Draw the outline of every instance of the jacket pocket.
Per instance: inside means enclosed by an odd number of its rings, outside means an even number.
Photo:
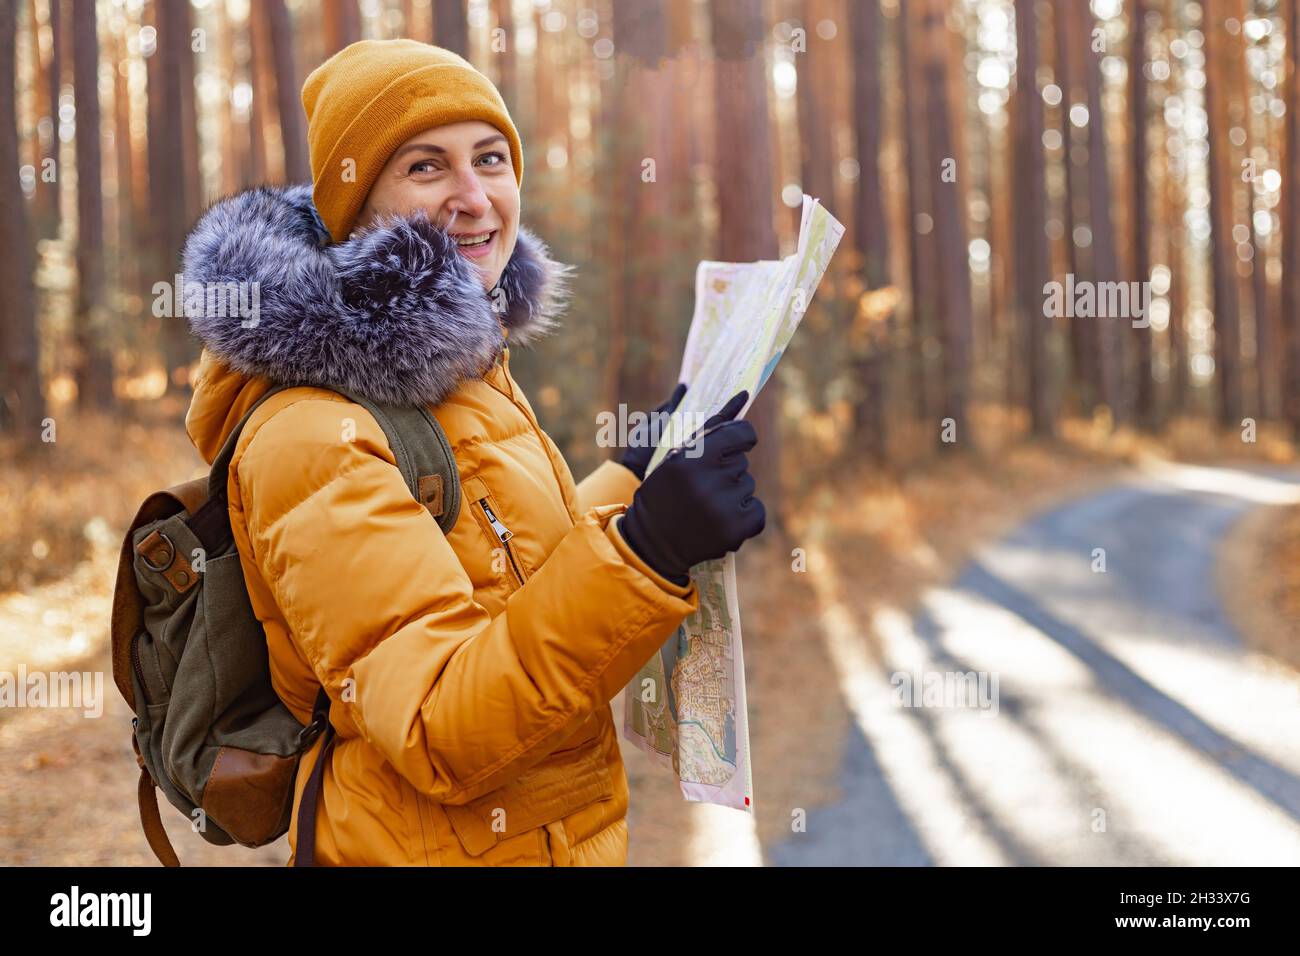
[[[613,778],[601,744],[601,737],[597,734],[575,748],[553,752],[538,765],[501,788],[463,805],[440,805],[464,850],[470,856],[480,856],[501,842],[559,820],[595,803],[613,798]]]
[[[502,519],[500,508],[483,480],[476,476],[462,482],[463,500],[467,503],[477,522],[487,537],[492,554],[492,566],[495,571],[506,574],[511,584],[511,591],[522,587],[530,572],[515,547],[510,543],[515,534]]]

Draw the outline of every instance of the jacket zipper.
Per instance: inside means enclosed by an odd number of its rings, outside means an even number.
[[[508,529],[491,508],[487,496],[478,501],[494,533],[504,548],[516,578],[521,587],[525,581],[524,577],[517,562],[512,548],[508,545],[508,541],[513,537],[513,533]]]
[[[565,493],[563,483],[553,461],[546,450],[547,446],[539,424],[520,401],[515,397],[513,380],[509,371],[504,349],[496,362],[501,371],[506,383],[506,388],[502,388],[494,383],[488,382],[491,386],[508,398],[529,424],[546,454],[566,508],[572,505]]]

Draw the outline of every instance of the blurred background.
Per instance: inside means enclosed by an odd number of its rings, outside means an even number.
[[[632,863],[1300,863],[1300,655],[1296,428],[1300,427],[1300,160],[1295,93],[1300,4],[1292,0],[27,0],[0,0],[0,422],[0,669],[105,669],[108,609],[120,533],[146,493],[206,472],[182,426],[199,347],[181,321],[155,317],[153,284],[172,281],[185,235],[207,204],[251,185],[309,180],[301,82],[320,61],[357,38],[412,37],[461,52],[500,87],[527,155],[522,219],[577,271],[564,329],[511,362],[578,479],[609,454],[593,441],[601,410],[654,407],[672,390],[692,311],[695,264],[781,257],[794,251],[802,193],[816,196],[848,230],[788,352],[751,413],[761,436],[754,467],[771,522],[740,559],[756,800],[753,815],[689,804],[630,747]],[[152,863],[137,822],[128,714],[108,679],[104,715],[0,709],[0,863]],[[1048,308],[1048,283],[1147,282],[1145,316],[1077,317]],[[998,713],[950,701],[910,707],[893,697],[901,673],[1000,677]],[[208,847],[162,808],[183,861],[283,864],[285,841],[259,851]]]

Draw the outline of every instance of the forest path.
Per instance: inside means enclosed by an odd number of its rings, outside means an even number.
[[[841,767],[843,800],[808,812],[807,829],[764,849],[768,864],[810,865],[1293,865],[1300,864],[1300,673],[1246,648],[1225,614],[1216,585],[1215,558],[1227,530],[1254,507],[1300,501],[1300,472],[1158,464],[1041,515],[977,552],[949,586],[930,589],[912,612],[869,612],[880,659],[868,652],[852,628],[863,620],[847,580],[822,583],[823,620],[844,696],[855,717]],[[906,672],[917,688],[901,707],[895,687]],[[963,694],[951,675],[973,675]]]

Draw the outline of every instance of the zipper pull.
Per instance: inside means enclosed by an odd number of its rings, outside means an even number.
[[[495,533],[500,541],[504,543],[513,537],[513,533],[504,525],[491,509],[486,498],[479,501]]]

